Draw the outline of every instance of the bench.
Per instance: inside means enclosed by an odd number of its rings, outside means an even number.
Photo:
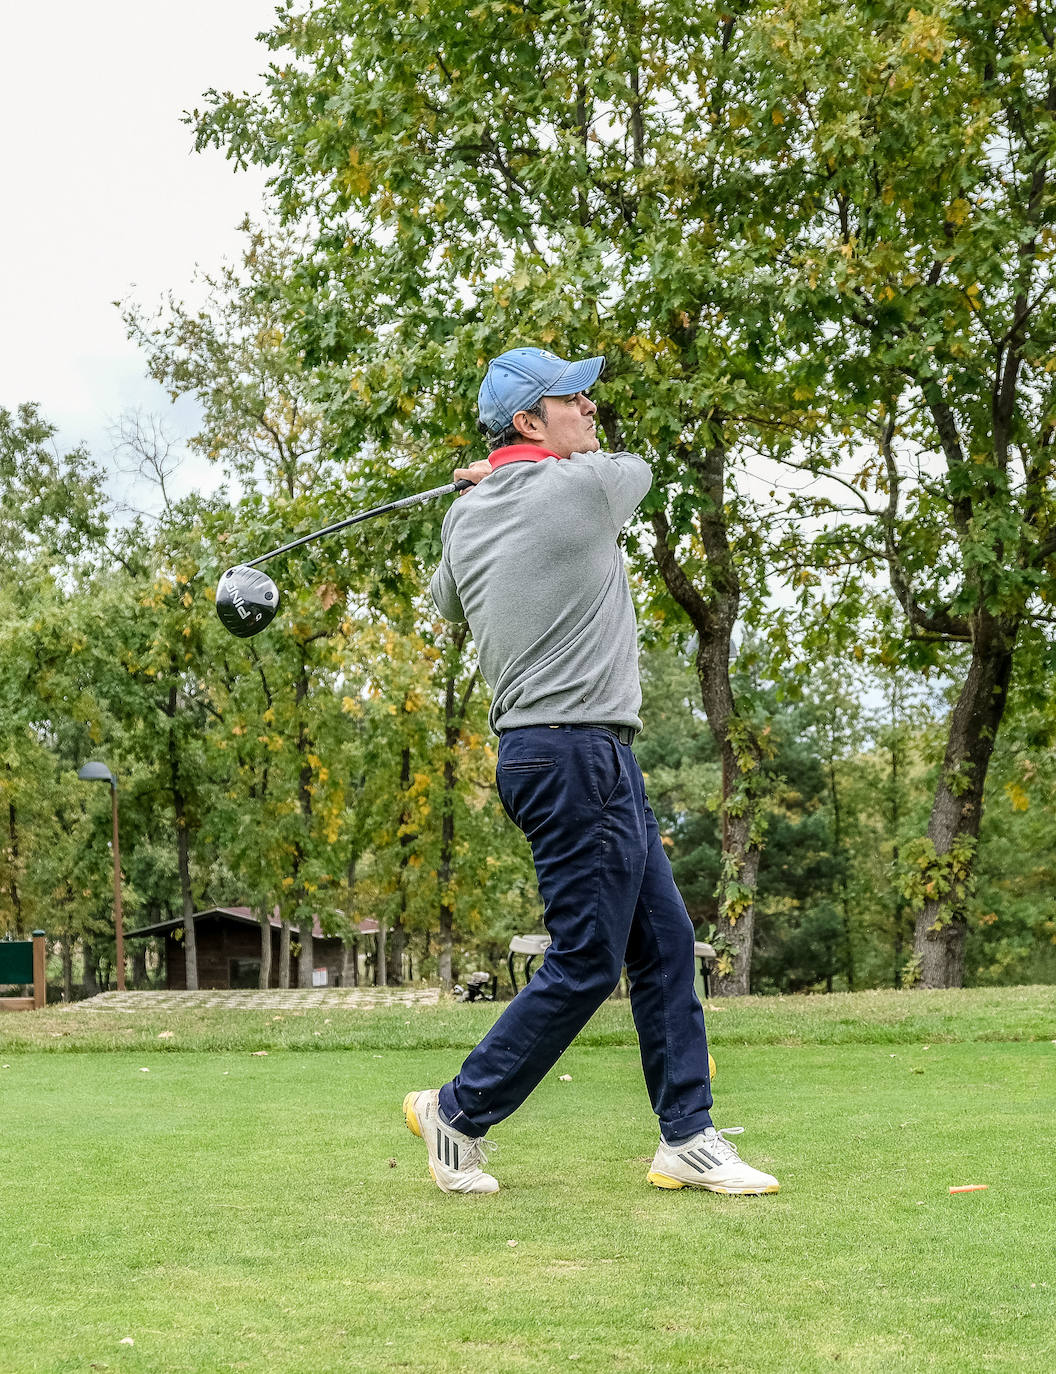
[[[694,941],[694,957],[699,959],[705,1000],[710,997],[710,974],[717,957],[716,951],[712,945],[701,941]]]
[[[523,976],[525,985],[530,981],[532,965],[535,960],[543,955],[552,942],[547,934],[531,934],[513,937],[510,942],[508,958],[508,968],[514,995],[518,990],[514,966],[514,958],[516,954],[524,954]],[[710,974],[717,956],[714,947],[706,942],[694,941],[694,958],[699,959],[705,999],[710,996]]]
[[[508,958],[508,969],[515,996],[518,990],[514,967],[514,957],[516,953],[525,955],[523,971],[525,986],[530,979],[532,962],[537,958],[542,956],[552,943],[548,934],[530,934],[521,936],[514,936],[510,942]]]

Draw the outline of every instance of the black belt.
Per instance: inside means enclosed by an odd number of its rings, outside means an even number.
[[[541,726],[508,727],[508,729],[542,728],[580,730],[604,730],[615,736],[621,744],[631,745],[636,737],[636,731],[633,726],[612,724],[594,723],[568,724]],[[506,733],[505,729],[502,733]]]

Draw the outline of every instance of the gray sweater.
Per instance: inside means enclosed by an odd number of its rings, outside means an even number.
[[[430,585],[438,609],[448,620],[469,622],[484,677],[494,693],[489,722],[496,732],[513,727],[567,723],[621,724],[641,728],[636,620],[617,536],[651,486],[651,471],[643,459],[632,454],[578,453],[569,458],[507,463],[451,504],[442,527],[443,557]]]

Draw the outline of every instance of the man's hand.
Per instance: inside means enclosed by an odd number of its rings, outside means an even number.
[[[452,480],[457,481],[465,479],[477,484],[494,471],[488,460],[477,460],[469,465],[469,467],[455,469]]]

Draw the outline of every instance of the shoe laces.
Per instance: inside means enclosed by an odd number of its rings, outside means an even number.
[[[744,1133],[744,1127],[729,1127],[722,1129],[710,1127],[704,1130],[704,1138],[710,1150],[719,1156],[724,1164],[736,1161],[741,1162],[737,1148],[725,1137],[729,1135],[739,1135]]]
[[[478,1167],[482,1168],[487,1165],[490,1156],[500,1148],[497,1143],[485,1137],[475,1138],[473,1146],[464,1154],[463,1158],[468,1167]]]

